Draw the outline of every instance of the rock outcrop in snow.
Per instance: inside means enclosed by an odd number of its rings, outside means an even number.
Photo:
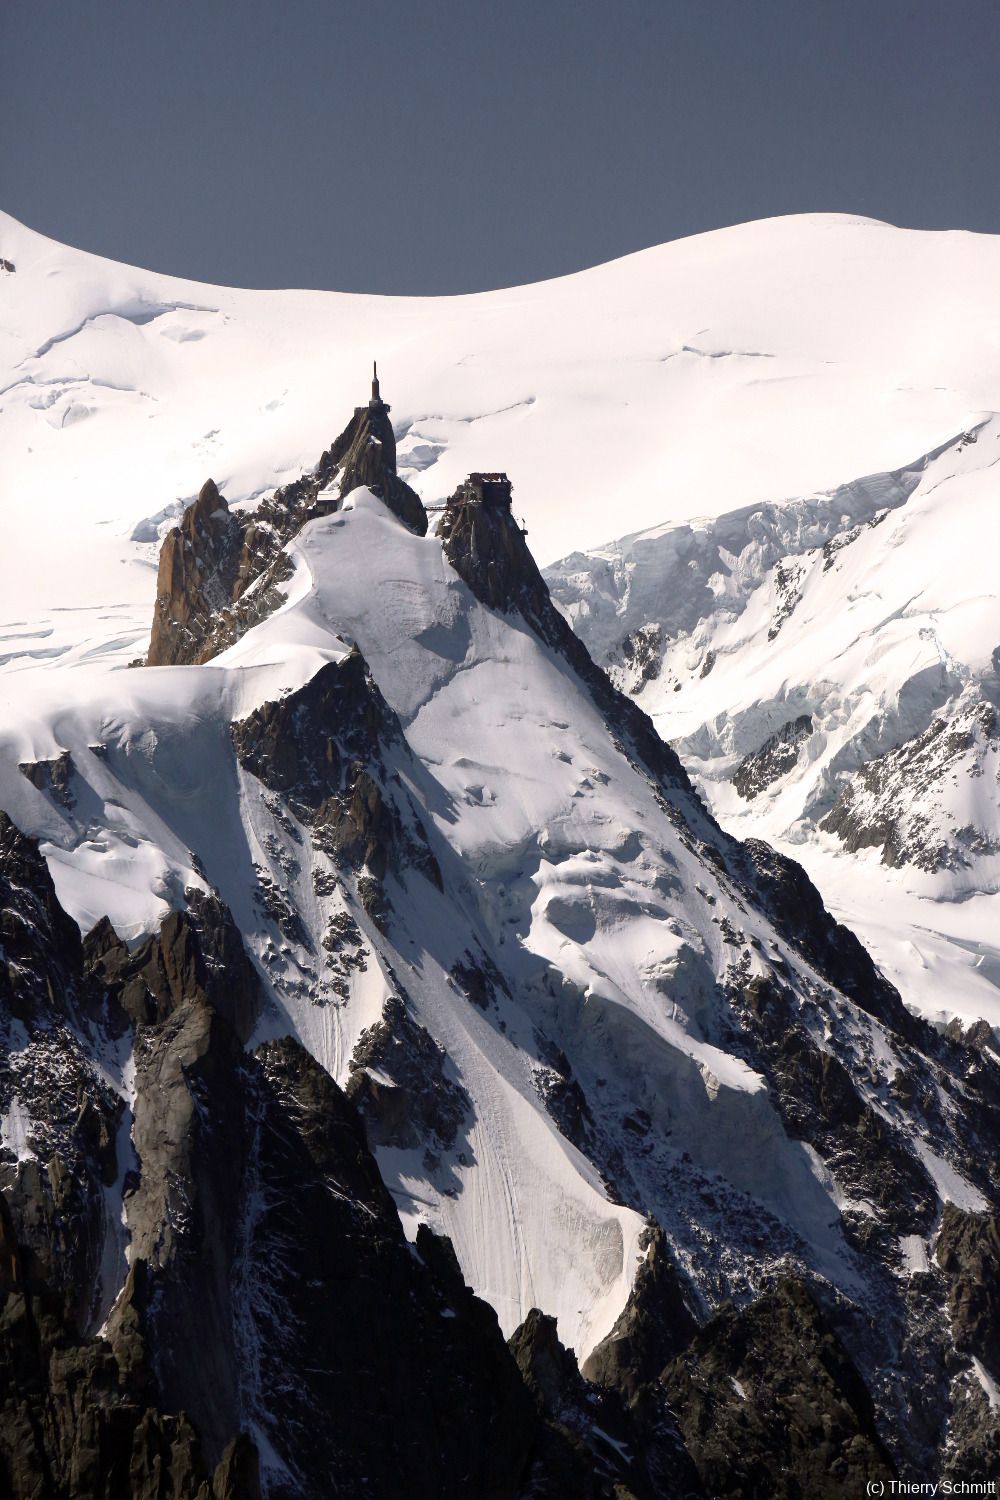
[[[427,516],[417,494],[396,474],[395,442],[386,404],[375,398],[367,406],[357,408],[351,421],[310,473],[272,493],[253,513],[235,514],[212,480],[207,481],[176,527],[168,531],[160,548],[155,605],[147,666],[208,662],[281,605],[285,597],[281,587],[290,575],[282,548],[309,518],[336,509],[351,492],[362,485],[378,496],[401,521],[419,536],[427,531]]]
[[[960,1429],[971,1452],[987,1454],[997,1423],[976,1375],[994,1356],[952,1342],[949,1270],[930,1268],[943,1204],[990,1215],[1000,1207],[1000,1062],[913,1017],[854,936],[831,918],[802,868],[758,840],[741,845],[716,824],[642,708],[610,683],[554,604],[508,506],[450,505],[437,536],[416,534],[367,487],[301,525],[281,550],[287,598],[208,664],[103,674],[73,707],[36,708],[31,734],[0,743],[0,797],[43,845],[71,908],[91,913],[121,868],[135,885],[113,902],[142,928],[127,949],[103,921],[84,943],[46,896],[65,941],[40,943],[63,1021],[38,1039],[51,1072],[71,1061],[99,1139],[122,1142],[113,1162],[75,1146],[66,1188],[80,1223],[63,1269],[115,1350],[125,1387],[166,1418],[187,1411],[209,1467],[245,1432],[256,1448],[264,1493],[293,1500],[339,1463],[378,1493],[459,1493],[473,1457],[500,1497],[579,1475],[582,1495],[618,1483],[638,1498],[737,1482],[748,1423],[754,1464],[771,1452],[795,1482],[826,1486],[937,1465]],[[49,1243],[35,1209],[54,1111],[45,1077],[22,1059],[3,1079],[5,1166],[14,1233]],[[801,1444],[781,1437],[789,1394],[777,1348],[790,1329],[801,1344],[793,1375],[810,1413]],[[405,1454],[362,1416],[386,1389]],[[32,931],[32,897],[11,890],[11,932]],[[176,1330],[208,1328],[213,1357],[194,1360]],[[468,1294],[445,1271],[432,1233],[448,1236]],[[482,1419],[457,1431],[455,1380]],[[419,1437],[444,1423],[445,1440],[432,1462]],[[359,1350],[370,1324],[393,1361]],[[59,787],[20,768],[63,764]],[[572,1375],[569,1348],[605,1394]],[[913,1248],[929,1269],[914,1301]],[[494,1306],[515,1358],[473,1292]],[[52,879],[26,843],[38,890]],[[31,980],[47,1015],[54,1003],[42,979]],[[18,976],[8,1015],[25,1017]],[[79,1103],[58,1127],[71,1144]],[[81,1081],[100,1057],[101,1087]]]
[[[341,503],[354,489],[365,488],[376,494],[399,519],[419,536],[427,531],[427,516],[419,497],[398,475],[395,437],[388,413],[390,409],[373,390],[373,397],[367,406],[356,408],[354,416],[332,446],[329,455],[329,466],[334,473],[330,485],[335,483]]]
[[[248,1001],[257,984],[225,909],[197,897],[132,956],[106,926],[84,942],[60,909],[38,851],[5,821],[2,828],[5,929],[30,933],[12,974],[16,1004],[3,1006],[5,1027],[20,1012],[24,1051],[37,1054],[17,1085],[33,1121],[25,1160],[14,1170],[0,1152],[0,1474],[10,1496],[82,1500],[251,1500],[262,1492],[279,1498],[322,1493],[333,1474],[342,1493],[425,1497],[516,1496],[528,1472],[540,1485],[567,1471],[594,1500],[606,1491],[589,1487],[598,1438],[588,1412],[569,1451],[555,1423],[535,1406],[489,1308],[468,1292],[449,1247],[424,1229],[412,1254],[352,1107],[327,1073],[291,1037],[244,1050]],[[101,1090],[82,1059],[105,1057],[130,1048],[135,1070],[125,1100]],[[29,1000],[40,989],[73,1002],[73,1021],[61,1036]],[[600,1471],[626,1480],[632,1462],[600,1443]],[[61,1097],[78,1066],[75,1119]],[[641,1483],[630,1493],[651,1498],[656,1492]],[[9,1116],[9,1075],[0,1084]]]
[[[932,871],[852,852],[819,824],[872,762],[886,773],[862,821],[896,803],[904,842],[914,831],[902,784],[914,768],[945,838],[967,826],[992,839],[985,773],[992,750],[984,732],[959,764],[937,754],[970,704],[996,703],[994,491],[998,367],[983,316],[996,282],[996,245],[985,237],[920,235],[824,216],[723,232],[539,287],[437,303],[201,289],[67,252],[4,220],[4,250],[16,259],[0,413],[11,477],[8,556],[51,536],[46,569],[5,580],[0,824],[0,1182],[13,1261],[0,1316],[0,1482],[26,1493],[253,1497],[302,1500],[335,1482],[348,1493],[633,1495],[853,1489],[888,1475],[991,1478],[1000,1441],[994,1312],[1000,1062],[976,999],[939,1035],[913,1009],[948,1022],[960,939],[977,998],[990,985],[991,853]],[[463,474],[504,462],[547,558],[612,532],[678,519],[555,570],[553,603],[509,507],[475,509]],[[328,411],[373,343],[404,371],[394,427],[369,405],[326,452]],[[951,902],[947,962],[883,895],[918,879]],[[151,670],[115,671],[141,649],[152,603],[152,546],[181,516]],[[794,852],[842,899],[847,886],[891,977],[828,912]],[[408,482],[444,513],[436,536],[390,478]],[[208,472],[225,477],[222,496],[193,497]]]
[[[656,528],[585,556],[577,553],[547,572],[555,595],[597,658],[667,734],[716,814],[734,831],[767,838],[804,861],[836,910],[860,930],[912,1005],[943,1026],[954,1019],[1000,1027],[1000,950],[990,941],[1000,878],[1000,822],[994,721],[1000,705],[1000,680],[994,658],[1000,623],[993,557],[997,545],[995,479],[1000,424],[990,416],[903,469],[859,479],[826,494],[756,506],[704,521]]]
[[[184,512],[180,525],[169,531],[161,547],[157,581],[157,598],[147,665],[162,665],[201,660],[205,645],[238,592],[244,531],[211,478],[201,489],[197,501]]]
[[[888,1488],[898,1472],[878,1435],[870,1394],[825,1317],[801,1284],[786,1279],[745,1310],[725,1309],[695,1336],[687,1350],[665,1368],[661,1381],[672,1408],[679,1412],[682,1432],[709,1494],[767,1495],[775,1500],[794,1500],[805,1492],[830,1500],[881,1485]]]
[[[911,864],[926,872],[969,870],[1000,855],[996,810],[1000,794],[1000,730],[997,705],[971,693],[965,699],[949,704],[947,716],[935,717],[929,726],[904,744],[869,761],[845,783],[832,810],[821,821],[820,828],[836,834],[851,853],[870,846],[880,849],[882,863],[893,868]]]

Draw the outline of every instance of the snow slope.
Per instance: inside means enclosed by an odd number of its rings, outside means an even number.
[[[540,562],[667,520],[724,513],[744,504],[831,487],[862,473],[894,468],[968,427],[984,409],[1000,407],[999,309],[1000,246],[990,237],[958,233],[918,233],[833,214],[763,221],[667,244],[573,276],[526,287],[456,298],[407,298],[215,288],[126,267],[58,245],[0,214],[0,253],[16,270],[0,274],[0,442],[5,549],[0,565],[0,668],[27,661],[70,665],[93,654],[136,655],[148,622],[156,534],[212,475],[232,502],[249,499],[310,467],[366,388],[370,360],[377,356],[396,425],[402,473],[429,503],[445,498],[470,469],[507,468]],[[44,537],[46,567],[24,566]]]
[[[573,671],[520,618],[482,607],[446,562],[439,539],[412,535],[367,491],[356,491],[340,514],[311,522],[289,546],[294,568],[286,604],[208,666],[124,670],[102,661],[68,674],[13,673],[0,749],[0,803],[24,831],[42,840],[60,899],[85,930],[106,911],[130,938],[152,928],[189,886],[214,885],[234,914],[271,997],[257,1039],[293,1030],[342,1084],[350,1077],[352,1053],[396,993],[447,1058],[440,1088],[469,1098],[458,1137],[432,1154],[401,1140],[379,1146],[380,1166],[412,1231],[422,1218],[450,1234],[469,1282],[492,1301],[508,1331],[535,1305],[557,1315],[562,1336],[582,1354],[609,1330],[624,1303],[638,1262],[642,1215],[616,1201],[601,1174],[615,1158],[628,1174],[629,1198],[655,1213],[706,1303],[754,1292],[762,1264],[804,1265],[849,1297],[868,1296],[861,1262],[842,1232],[840,1212],[869,1212],[811,1149],[787,1133],[768,1088],[724,1027],[720,983],[737,973],[741,984],[778,966],[814,994],[808,969],[762,914],[735,897],[651,779],[630,761]],[[395,891],[388,937],[369,921],[349,884],[293,814],[235,759],[228,724],[299,687],[357,643],[406,736],[388,783],[418,809],[444,883],[411,874]],[[903,1062],[890,1029],[825,988],[821,1027],[850,1050],[862,1049],[873,1099]],[[559,1126],[545,1099],[572,1078],[593,1111],[605,1144],[586,1155]],[[336,992],[323,965],[324,935],[346,911],[358,925],[362,962]],[[471,950],[497,978],[493,1009],[469,1001],[454,978]],[[37,787],[17,767],[68,752],[74,765],[65,796]],[[952,1160],[947,1195],[975,1194]],[[680,799],[696,830],[700,814],[685,792]]]
[[[836,912],[861,934],[909,1003],[943,1025],[954,1017],[1000,1024],[1000,739],[994,710],[1000,701],[1000,594],[995,563],[1000,544],[1000,417],[987,417],[936,451],[893,473],[874,474],[827,493],[748,507],[715,518],[656,528],[558,564],[549,575],[557,596],[600,659],[619,662],[619,673],[678,749],[727,827],[784,846],[806,865]],[[788,753],[775,744],[770,767],[761,764],[762,746],[797,725]]]
[[[847,549],[893,583],[884,618],[903,607],[887,538],[917,514],[902,465],[943,446],[960,492],[989,496],[988,425],[973,446],[956,441],[1000,404],[996,287],[1000,248],[986,236],[919,234],[829,215],[722,230],[540,286],[452,299],[405,299],[207,289],[69,251],[0,218],[0,251],[17,269],[0,277],[0,448],[2,463],[0,806],[43,843],[61,898],[84,927],[106,912],[127,937],[149,930],[191,885],[213,883],[231,907],[269,985],[268,1029],[294,1029],[339,1080],[400,976],[414,1009],[471,1101],[471,1118],[435,1166],[409,1148],[383,1144],[379,1160],[408,1224],[425,1217],[451,1234],[469,1281],[495,1303],[507,1330],[534,1304],[558,1315],[561,1335],[583,1353],[613,1324],[635,1272],[640,1215],[612,1201],[594,1162],[555,1127],[544,1096],[559,1076],[537,1035],[558,1036],[589,1099],[608,1091],[621,1142],[648,1131],[657,1147],[635,1152],[630,1198],[654,1210],[706,1303],[753,1294],[762,1265],[755,1234],[849,1295],[859,1295],[859,1265],[840,1228],[840,1213],[870,1213],[855,1183],[839,1183],[811,1149],[787,1135],[760,1077],[725,1039],[716,984],[744,960],[743,978],[797,961],[759,911],[739,909],[620,750],[577,681],[529,631],[478,606],[444,562],[438,540],[412,538],[363,493],[344,514],[313,523],[290,548],[296,570],[286,607],[207,667],[121,670],[146,645],[158,537],[211,472],[232,502],[248,502],[312,465],[366,389],[368,358],[376,354],[397,427],[401,474],[435,503],[472,468],[506,468],[540,558],[697,514],[722,524],[776,496],[834,491],[860,473],[898,475],[842,506],[814,546],[905,494],[908,502]],[[349,976],[346,1004],[325,995],[316,956],[343,895],[326,895],[308,839],[234,761],[228,725],[339,660],[356,640],[400,723],[420,773],[406,771],[442,863],[459,872],[457,910],[419,883],[406,893],[404,931],[388,946],[355,910],[371,961]],[[676,696],[652,705],[692,755],[703,724],[745,701],[762,729],[805,671],[766,678],[774,653],[760,664],[764,709],[737,696],[750,667],[697,679],[721,695],[678,723]],[[874,662],[888,657],[886,700],[926,659],[892,635],[866,582],[859,639],[849,685],[864,697]],[[949,610],[947,650],[984,681],[978,594],[942,580],[927,602],[928,630]],[[838,1045],[866,1057],[879,1110],[899,1061],[886,1028],[835,996]],[[496,1026],[453,992],[453,970],[472,933],[508,979]],[[795,622],[846,615],[836,566],[836,591],[790,611],[776,639],[792,663],[835,655]],[[749,585],[747,610],[686,614],[684,630],[768,630],[773,620]],[[17,767],[70,751],[75,769],[69,806],[32,784]],[[930,497],[918,557],[968,555]],[[289,939],[260,891],[288,889],[308,940]],[[757,566],[773,607],[777,561],[803,552],[799,540]],[[942,1196],[975,1195],[953,1161],[940,1168]],[[687,599],[688,562],[654,577]],[[809,829],[800,856],[824,849]],[[983,942],[969,905],[968,944]]]

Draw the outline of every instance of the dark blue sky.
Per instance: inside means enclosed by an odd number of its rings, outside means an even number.
[[[520,283],[583,267],[662,240],[756,217],[813,210],[852,211],[916,227],[961,227],[1000,232],[1000,0],[509,0],[500,5],[448,0],[4,0],[0,7],[0,206],[45,233],[97,252],[177,274],[233,284],[437,293]]]

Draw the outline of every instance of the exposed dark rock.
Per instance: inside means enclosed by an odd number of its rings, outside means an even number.
[[[0,811],[0,938],[5,960],[0,967],[0,1012],[23,1022],[40,1021],[50,1018],[69,1019],[74,1009],[71,977],[81,964],[82,948],[79,930],[59,905],[47,864],[39,851],[37,842],[22,835],[6,814]]]
[[[217,1472],[213,1482],[201,1456],[197,1436],[185,1416],[164,1413],[147,1404],[124,1382],[111,1350],[103,1339],[81,1339],[64,1315],[59,1297],[54,1296],[33,1253],[17,1242],[4,1198],[0,1195],[0,1491],[11,1500],[225,1500],[256,1500],[256,1451],[245,1437],[237,1447],[241,1488],[233,1490],[235,1453]]]
[[[966,1026],[959,1017],[954,1017],[945,1028],[945,1034],[949,1040],[956,1042],[967,1048],[974,1048],[978,1050],[995,1047],[997,1039],[992,1026],[984,1019],[971,1022]]]
[[[695,1336],[689,1348],[664,1370],[661,1381],[708,1494],[742,1500],[798,1500],[807,1495],[829,1500],[865,1493],[868,1482],[890,1483],[896,1473],[876,1431],[871,1399],[859,1374],[803,1284],[788,1279],[744,1310],[724,1309]]]
[[[654,1223],[646,1232],[642,1247],[647,1253],[639,1268],[627,1303],[611,1331],[592,1352],[581,1369],[587,1379],[599,1385],[615,1389],[630,1401],[635,1399],[641,1387],[655,1381],[669,1361],[687,1347],[699,1326],[689,1304],[690,1296],[672,1259],[661,1229]]]
[[[449,500],[438,528],[447,558],[478,599],[488,607],[507,613],[518,609],[531,624],[539,625],[551,608],[547,587],[527,546],[523,532],[514,519],[510,503],[510,485],[505,496],[485,502],[476,492],[471,476]]]
[[[125,1288],[108,1321],[108,1336],[124,1371],[141,1390],[151,1376],[168,1409],[191,1415],[213,1464],[241,1425],[232,1286],[246,1157],[243,1121],[242,1049],[231,1027],[200,995],[182,1001],[165,1019],[137,1029],[133,1141],[140,1168],[139,1184],[126,1201],[133,1258]]]
[[[931,1226],[938,1202],[931,1178],[892,1124],[863,1098],[845,1066],[829,1051],[821,1049],[799,1018],[795,998],[774,979],[754,978],[734,1002],[744,1034],[753,1036],[755,1062],[766,1073],[788,1135],[811,1143],[821,1157],[849,1177],[868,1200],[878,1206],[880,1224],[901,1233]]]
[[[206,662],[233,643],[284,601],[280,586],[291,575],[291,565],[281,549],[309,517],[308,506],[292,485],[277,492],[250,514],[234,514],[211,479],[203,487],[196,501],[185,510],[178,526],[167,533],[161,547],[151,640],[146,662],[149,666]]]
[[[762,903],[765,911],[786,940],[857,1005],[888,1024],[898,1034],[933,1051],[931,1027],[908,1012],[895,988],[885,979],[853,932],[836,922],[823,905],[822,897],[801,866],[759,840],[751,839],[736,847],[739,852],[729,860],[747,893],[756,904]]]
[[[358,1117],[333,1081],[296,1043],[286,1040],[265,1045],[257,1054],[247,1080],[246,1200],[232,1295],[239,1308],[239,1369],[244,1397],[286,1472],[270,1478],[269,1495],[279,1498],[324,1493],[333,1474],[343,1495],[393,1498],[402,1493],[426,1500],[471,1494],[513,1498],[533,1441],[536,1424],[493,1314],[432,1256],[415,1258],[404,1240],[395,1207],[369,1154]]]
[[[348,1067],[351,1073],[346,1092],[365,1120],[370,1145],[421,1146],[432,1153],[452,1148],[461,1127],[472,1125],[473,1111],[468,1093],[449,1073],[446,1055],[426,1030],[411,1018],[402,999],[394,996],[384,1003],[382,1020],[362,1031]]]
[[[75,768],[69,751],[63,751],[58,757],[48,760],[21,764],[19,768],[22,774],[39,790],[49,795],[67,811],[72,811],[76,805],[71,783]]]
[[[663,631],[658,625],[645,625],[630,633],[621,643],[620,656],[631,677],[631,691],[637,691],[644,684],[657,678],[662,668]]]
[[[451,968],[451,977],[470,1001],[484,1011],[497,1002],[498,997],[502,994],[509,994],[507,983],[498,967],[481,946],[477,944],[477,952],[467,949],[462,959],[457,961]]]
[[[812,718],[803,714],[773,734],[755,751],[743,758],[732,777],[733,784],[738,793],[747,800],[752,800],[761,792],[790,772],[798,760],[800,744],[813,732]]]
[[[179,525],[167,533],[161,547],[152,633],[147,666],[205,662],[215,657],[280,606],[285,598],[281,586],[292,574],[284,547],[306,522],[330,508],[318,498],[335,487],[340,501],[362,484],[377,494],[404,524],[421,536],[427,531],[427,517],[419,497],[396,473],[395,442],[386,404],[374,399],[368,406],[357,408],[351,421],[311,472],[275,491],[252,512],[234,515],[212,479],[205,483],[196,501],[185,510]]]
[[[1000,1380],[1000,1217],[987,1213],[971,1213],[947,1202],[944,1209],[935,1252],[936,1260],[948,1278],[948,1308],[957,1349],[980,1358],[995,1380]]]
[[[573,1075],[571,1065],[563,1052],[559,1051],[552,1058],[553,1066],[538,1067],[535,1071],[535,1081],[549,1113],[565,1136],[583,1150],[589,1145],[594,1125],[592,1113],[580,1083]]]
[[[375,798],[373,774],[381,773],[387,749],[403,745],[400,725],[375,684],[360,652],[355,649],[342,661],[325,664],[304,687],[275,702],[266,703],[232,727],[232,738],[240,763],[271,790],[280,793],[299,819],[331,830],[331,846],[360,867],[372,857],[383,872],[389,861],[381,802]]]
[[[377,883],[375,888],[358,888],[372,918],[383,923],[386,915],[380,892],[387,873],[401,876],[406,869],[416,868],[441,889],[441,874],[415,806],[388,762],[396,754],[409,764],[410,755],[397,718],[385,701],[356,648],[342,662],[326,664],[303,688],[276,702],[266,704],[231,728],[238,761],[270,789],[284,797],[295,816],[312,828],[315,844],[345,866]]]
[[[902,745],[866,763],[845,785],[819,827],[838,836],[851,853],[870,847],[881,848],[882,864],[897,868],[909,865],[928,872],[969,869],[978,858],[1000,852],[991,830],[970,825],[957,828],[942,795],[957,777],[1000,776],[1000,729],[995,705],[980,698],[960,705],[949,714],[936,717],[926,729]]]
[[[337,472],[333,482],[338,483],[341,501],[355,488],[366,487],[379,496],[400,520],[419,536],[427,532],[427,516],[419,497],[396,473],[395,439],[386,404],[373,400],[368,406],[357,408],[351,420],[332,446],[330,459]]]
[[[944,1459],[940,1472],[942,1480],[952,1480],[951,1494],[991,1494],[990,1488],[983,1486],[986,1481],[995,1481],[1000,1471],[1000,1427],[990,1393],[973,1367],[967,1366],[955,1371],[950,1384]],[[971,1483],[979,1483],[979,1489],[958,1488]]]
[[[801,598],[800,585],[805,569],[803,563],[782,561],[776,564],[774,574],[776,605],[774,621],[768,632],[768,641],[773,641],[777,636],[784,622],[794,611]]]
[[[223,1016],[243,1040],[250,1035],[259,1007],[259,983],[230,914],[216,896],[191,889],[186,910],[168,914],[158,933],[131,950],[122,944],[105,918],[88,936],[83,948],[88,973],[104,988],[109,1005],[120,1007],[136,1024],[166,1021],[186,1000],[199,999]]]
[[[84,942],[58,903],[39,847],[0,817],[0,897],[3,957],[0,973],[0,1025],[5,1031],[14,1015],[24,1031],[17,1047],[0,1052],[0,1106],[6,1115],[16,1106],[31,1123],[26,1155],[0,1161],[0,1298],[0,1469],[9,1495],[104,1500],[215,1499],[199,1440],[178,1406],[166,1412],[145,1354],[134,1362],[138,1380],[119,1364],[107,1342],[87,1336],[107,1312],[116,1262],[104,1202],[127,1177],[119,1139],[126,1106],[96,1071],[85,1039],[90,1038],[99,1057],[129,1025],[111,992],[119,982],[97,972],[123,967],[130,955],[105,921]],[[194,984],[199,964],[167,931],[163,986]],[[153,1133],[162,1150],[160,1101],[152,1098]],[[207,903],[198,929],[207,931],[213,912]]]
[[[508,1342],[522,1376],[546,1425],[529,1494],[553,1499],[569,1494],[582,1500],[649,1500],[670,1494],[700,1500],[703,1489],[666,1405],[653,1393],[639,1406],[627,1409],[617,1391],[595,1387],[582,1378],[575,1358],[559,1341],[556,1320],[533,1308]]]
[[[153,624],[147,664],[153,666],[203,660],[202,649],[221,613],[232,603],[238,578],[243,540],[243,528],[212,480],[206,482],[194,503],[186,509],[179,525],[167,533],[160,551]]]
[[[89,1326],[96,1309],[95,1273],[101,1258],[104,1229],[99,1208],[104,1188],[115,1180],[117,1169],[116,1136],[122,1113],[121,1100],[95,1075],[80,1034],[99,1027],[102,1006],[81,975],[82,947],[78,930],[59,907],[49,872],[34,840],[26,838],[0,813],[0,1113],[16,1112],[24,1123],[27,1150],[22,1157],[6,1148],[0,1150],[0,1183],[18,1241],[31,1253],[67,1321],[81,1328]]]
[[[247,1435],[240,1433],[227,1447],[213,1477],[213,1489],[215,1500],[261,1500],[260,1464],[256,1447]]]
[[[351,914],[344,909],[329,917],[326,930],[321,941],[326,954],[325,965],[329,987],[341,1000],[346,1000],[350,993],[350,974],[367,972],[370,951],[363,943],[360,928]]]

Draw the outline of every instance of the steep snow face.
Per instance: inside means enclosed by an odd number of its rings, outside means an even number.
[[[157,537],[212,474],[232,502],[246,501],[301,473],[327,445],[343,412],[366,390],[370,359],[378,357],[393,412],[401,473],[430,504],[450,494],[470,469],[507,468],[540,561],[647,526],[839,485],[859,474],[895,468],[1000,406],[1000,317],[993,292],[1000,278],[1000,246],[989,236],[902,231],[867,220],[825,214],[753,223],[669,244],[561,280],[481,295],[431,299],[231,290],[182,281],[116,264],[60,246],[0,214],[0,252],[16,270],[0,279],[0,442],[4,455],[0,668],[36,662],[68,666],[102,652],[122,661],[139,654],[148,625]],[[45,570],[13,562],[36,554],[44,537]]]
[[[587,554],[575,554],[549,571],[555,595],[599,658],[610,664],[676,746],[727,827],[783,844],[805,863],[837,912],[862,934],[908,1002],[940,1022],[981,1018],[1000,1024],[997,955],[986,935],[997,928],[1000,881],[1000,755],[995,708],[1000,699],[1000,595],[994,562],[1000,542],[1000,419],[989,417],[905,469],[869,476],[827,493],[742,509],[714,519],[656,528]]]
[[[876,1092],[901,1062],[891,1031],[816,981],[759,910],[745,903],[699,844],[713,830],[685,791],[674,808],[649,776],[629,761],[574,671],[519,618],[483,608],[446,562],[438,538],[412,536],[369,491],[358,490],[341,513],[310,523],[289,547],[294,567],[287,604],[208,666],[122,670],[99,664],[75,673],[69,700],[45,668],[15,674],[14,727],[0,746],[0,802],[44,847],[60,898],[85,929],[106,910],[135,938],[193,886],[213,885],[231,909],[266,983],[270,1002],[255,1040],[293,1030],[341,1082],[365,1070],[369,1089],[408,1099],[434,1136],[433,1150],[408,1119],[383,1127],[378,1157],[407,1226],[426,1219],[451,1236],[466,1275],[512,1330],[532,1305],[557,1315],[563,1336],[584,1354],[614,1323],[633,1280],[644,1213],[654,1212],[705,1303],[752,1294],[762,1264],[806,1266],[849,1296],[866,1296],[865,1272],[843,1231],[840,1210],[868,1212],[859,1183],[838,1181],[814,1150],[787,1133],[774,1099],[729,1022],[723,987],[781,971],[802,983],[803,1006],[817,1004],[817,1045],[863,1052]],[[403,734],[384,748],[383,796],[405,810],[434,862],[387,880],[391,916],[373,919],[361,879],[347,878],[303,822],[301,806],[273,794],[234,754],[228,726],[301,687],[356,642]],[[387,1058],[375,1046],[379,1026],[389,1038]]]
[[[653,1213],[702,1303],[750,1298],[780,1270],[803,1268],[873,1312],[896,1268],[866,1257],[867,1221],[884,1219],[897,1242],[929,1235],[939,1198],[974,1204],[989,1166],[956,1133],[956,1110],[902,1035],[847,998],[765,915],[765,901],[733,876],[739,858],[685,794],[674,801],[630,759],[573,670],[518,618],[483,609],[445,561],[439,540],[408,535],[365,490],[293,542],[287,604],[208,666],[123,671],[149,632],[157,538],[211,472],[234,503],[247,503],[316,462],[378,353],[392,405],[402,474],[435,502],[472,468],[506,467],[542,557],[652,523],[648,575],[658,603],[623,619],[638,587],[640,539],[565,571],[559,596],[588,632],[607,604],[610,643],[646,628],[632,659],[658,657],[655,631],[677,601],[676,660],[645,688],[667,734],[680,737],[724,815],[778,831],[814,864],[842,846],[836,833],[813,833],[840,798],[842,777],[928,727],[927,713],[989,691],[982,647],[994,584],[984,573],[958,596],[940,578],[921,603],[902,591],[914,559],[966,556],[940,495],[990,494],[986,409],[1000,405],[991,293],[999,268],[996,242],[824,217],[751,225],[656,250],[558,282],[479,297],[432,300],[225,291],[172,281],[68,252],[3,219],[0,250],[17,268],[4,282],[2,431],[5,444],[0,805],[43,845],[60,897],[85,929],[104,913],[133,940],[201,885],[220,891],[257,962],[270,1001],[256,1040],[293,1030],[332,1074],[388,1101],[377,1152],[406,1224],[426,1219],[452,1236],[466,1275],[511,1329],[533,1304],[558,1316],[561,1336],[584,1354],[615,1321],[636,1271],[642,1215]],[[368,809],[387,803],[434,863],[386,876],[391,916],[378,914],[363,876],[338,869],[298,809],[236,759],[231,728],[351,658],[357,642],[399,727]],[[831,752],[783,812],[773,769],[808,764],[822,710]],[[811,732],[775,745],[746,773],[747,802],[723,781],[789,721],[807,718]],[[961,905],[970,975],[982,986],[987,963],[975,893]],[[810,1093],[817,1077],[849,1100],[843,1124]],[[928,988],[954,951],[935,929]],[[925,1113],[909,1117],[906,1084],[916,1069]],[[890,910],[880,953],[903,931]],[[797,1047],[785,1058],[773,1037],[792,1033]],[[807,494],[797,511],[768,497]],[[674,723],[680,699],[703,708]],[[708,517],[672,532],[670,518]]]

